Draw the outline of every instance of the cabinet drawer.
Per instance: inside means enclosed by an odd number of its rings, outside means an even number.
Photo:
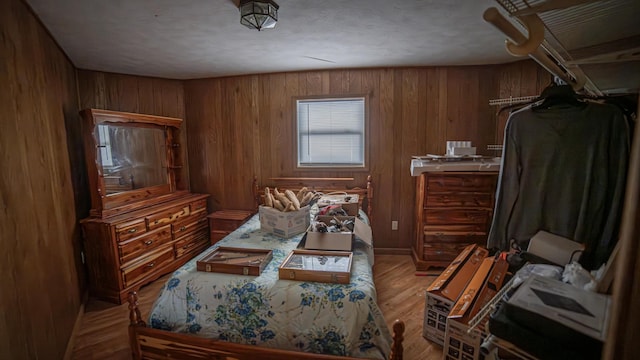
[[[459,243],[470,244],[474,243],[486,246],[487,235],[480,233],[472,233],[451,234],[439,233],[428,233],[424,234],[424,243],[442,243],[455,244]]]
[[[206,211],[207,204],[206,199],[202,199],[191,203],[190,206],[190,208],[191,212],[195,212],[204,209],[205,213]]]
[[[207,227],[206,210],[201,210],[188,216],[180,219],[171,225],[171,230],[175,238],[178,238],[190,232]]]
[[[205,229],[200,231],[186,235],[177,240],[174,244],[175,255],[176,259],[189,254],[193,253],[198,252],[209,246],[209,242],[208,233]]]
[[[163,244],[169,243],[172,239],[170,226],[169,225],[153,230],[141,236],[136,237],[122,243],[118,246],[121,262],[124,264],[133,260],[145,253],[157,248]]]
[[[134,221],[115,225],[115,228],[117,240],[121,242],[134,237],[140,236],[146,232],[146,224],[144,218],[141,218]]]
[[[426,193],[425,198],[425,207],[476,207],[493,208],[493,195],[489,193],[450,193],[438,194]]]
[[[467,191],[478,192],[484,192],[493,193],[496,189],[497,176],[494,174],[429,174],[427,177],[427,192],[463,192]]]
[[[425,210],[424,217],[426,224],[430,225],[439,224],[479,224],[488,225],[491,214],[489,210],[465,209],[430,209]]]
[[[180,218],[190,215],[190,205],[185,205],[167,209],[151,215],[146,217],[147,225],[149,229],[155,228],[166,224],[170,224]]]
[[[167,246],[161,251],[151,254],[142,261],[137,262],[127,267],[122,270],[123,281],[125,287],[132,286],[137,282],[154,273],[159,269],[166,265],[171,263],[174,259],[174,253],[171,246]]]
[[[425,243],[423,247],[423,255],[425,261],[445,261],[449,262],[454,260],[456,257],[465,247],[469,245],[468,243]]]
[[[239,227],[249,219],[254,213],[250,211],[242,210],[218,210],[208,215],[210,227],[212,230],[230,233]]]
[[[477,235],[486,235],[489,227],[485,224],[425,224],[423,228],[424,233],[438,233],[454,235],[473,233]]]
[[[221,240],[229,234],[231,232],[221,231],[211,230],[210,233],[210,238],[211,244],[214,244]]]

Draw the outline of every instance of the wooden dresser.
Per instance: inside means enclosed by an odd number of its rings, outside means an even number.
[[[495,195],[498,172],[425,172],[416,178],[416,235],[412,250],[413,259],[418,271],[427,270],[431,267],[446,267],[459,253],[465,246],[474,243],[486,246],[487,236],[490,228],[495,199]]]
[[[89,218],[82,221],[83,234],[85,239],[84,250],[89,273],[91,295],[105,300],[120,303],[126,300],[129,292],[142,286],[177,268],[209,246],[209,231],[207,217],[206,199],[209,195],[197,194],[187,194],[183,197],[129,213],[104,219],[98,218]]]
[[[91,296],[118,303],[125,301],[129,293],[169,272],[173,271],[210,245],[207,215],[207,194],[196,194],[189,191],[184,156],[185,148],[180,144],[182,119],[143,114],[129,113],[98,109],[86,109],[81,112],[83,119],[83,138],[91,201],[90,217],[82,220],[84,262],[88,271],[89,291]]]
[[[226,210],[218,210],[208,215],[210,232],[210,238],[211,244],[214,244],[235,230],[251,218],[255,211],[239,210]]]

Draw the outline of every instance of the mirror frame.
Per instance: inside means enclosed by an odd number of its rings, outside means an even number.
[[[83,133],[86,163],[90,190],[91,202],[90,216],[104,218],[131,211],[160,202],[170,200],[187,192],[181,181],[182,158],[180,150],[179,131],[183,119],[98,109],[85,109],[80,112],[83,119]],[[120,124],[132,127],[157,128],[162,129],[165,135],[167,173],[168,183],[164,184],[119,192],[107,195],[98,149],[99,143],[96,129],[99,124]]]

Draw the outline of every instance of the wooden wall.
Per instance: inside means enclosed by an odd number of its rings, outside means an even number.
[[[409,175],[410,156],[430,153],[443,154],[446,140],[471,140],[481,153],[486,153],[486,145],[501,143],[506,116],[496,118],[497,108],[487,105],[491,98],[537,94],[550,81],[547,73],[532,61],[496,66],[397,68],[295,72],[194,80],[184,82],[80,70],[78,79],[81,108],[92,107],[185,118],[183,132],[188,140],[188,154],[191,191],[211,194],[209,210],[228,208],[249,209],[253,207],[251,185],[254,175],[264,184],[272,177],[291,176],[325,177],[343,176],[354,177],[362,184],[371,173],[375,184],[374,231],[377,246],[383,248],[409,248],[414,230],[414,178]],[[293,98],[297,96],[363,94],[368,95],[369,145],[369,170],[356,172],[296,171],[293,129]],[[391,220],[399,220],[399,231],[391,231]]]
[[[81,304],[79,247],[80,239],[76,208],[77,203],[74,197],[75,184],[82,182],[82,175],[73,172],[71,163],[75,155],[74,143],[69,141],[67,128],[78,121],[75,68],[21,0],[0,1],[0,128],[0,162],[2,166],[0,181],[0,273],[3,279],[0,294],[0,359],[63,359]]]
[[[291,176],[321,177],[326,176],[352,176],[364,184],[367,174],[371,174],[375,183],[374,234],[377,248],[409,248],[413,236],[414,180],[410,175],[411,155],[444,154],[446,140],[471,140],[481,151],[494,142],[496,123],[487,100],[498,91],[494,66],[479,67],[448,67],[339,70],[271,74],[185,81],[186,113],[192,190],[211,194],[210,208],[252,208],[253,200],[249,191],[254,174],[262,184],[272,177]],[[367,94],[369,99],[369,171],[296,171],[295,166],[295,145],[293,141],[293,97],[312,95],[337,95],[342,94]],[[391,232],[391,220],[399,220],[400,230]]]
[[[185,115],[183,85],[182,81],[109,73],[85,70],[77,70],[78,78],[78,93],[80,104],[80,109],[93,108],[146,114],[179,118],[184,119]],[[180,134],[181,142],[186,145],[182,147],[182,154],[184,161],[188,162],[186,130],[186,126],[183,121]],[[181,178],[188,184],[189,180],[188,168],[184,168]]]

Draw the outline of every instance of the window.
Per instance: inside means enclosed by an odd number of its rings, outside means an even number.
[[[365,167],[365,97],[351,97],[349,98],[314,99],[300,99],[296,101],[297,113],[297,145],[298,167]]]
[[[101,164],[103,166],[113,166],[113,161],[112,157],[110,140],[109,131],[109,126],[105,125],[98,125],[98,130],[99,144]]]

